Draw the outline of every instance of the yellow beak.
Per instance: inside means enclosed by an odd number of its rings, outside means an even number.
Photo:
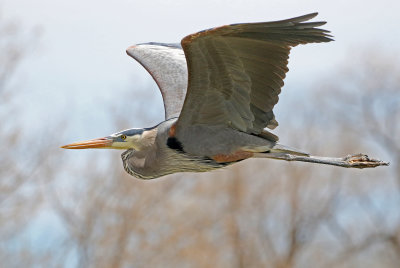
[[[78,142],[62,146],[61,147],[61,148],[68,149],[79,149],[98,148],[104,148],[111,147],[113,140],[105,137],[103,138],[94,139],[80,142]]]

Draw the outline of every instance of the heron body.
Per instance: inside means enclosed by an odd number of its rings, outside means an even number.
[[[182,39],[181,44],[146,43],[129,47],[126,52],[139,62],[154,78],[162,93],[165,111],[165,121],[152,128],[125,130],[103,138],[70,144],[62,147],[67,149],[101,148],[127,149],[122,155],[123,164],[126,171],[133,176],[144,179],[151,179],[178,172],[202,172],[224,167],[245,159],[255,157],[265,157],[270,158],[287,153],[307,156],[308,154],[279,144],[277,136],[269,132],[265,128],[273,129],[278,125],[272,109],[277,102],[286,73],[290,49],[299,44],[331,41],[328,31],[317,28],[326,22],[306,22],[318,14],[315,13],[281,21],[256,23],[233,24],[207,30],[189,35]]]
[[[130,174],[139,178],[148,179],[178,172],[201,172],[208,171],[226,166],[253,156],[252,151],[267,151],[274,147],[276,142],[257,136],[245,133],[226,127],[216,126],[212,127],[206,126],[197,126],[187,132],[181,139],[178,133],[172,136],[171,129],[177,121],[177,118],[172,118],[147,131],[142,134],[140,144],[148,144],[138,150],[131,149],[122,154],[122,158],[125,170]],[[198,142],[195,143],[191,142],[192,139]],[[224,155],[226,159],[222,159]]]

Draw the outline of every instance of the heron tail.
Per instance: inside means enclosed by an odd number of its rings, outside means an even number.
[[[296,155],[301,156],[310,156],[310,154],[302,151],[298,149],[287,146],[280,144],[277,143],[272,149],[270,149],[269,153],[279,153]]]

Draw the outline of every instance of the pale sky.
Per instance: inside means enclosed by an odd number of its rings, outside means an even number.
[[[336,41],[326,44],[314,44],[297,47],[292,51],[289,66],[290,70],[281,97],[281,104],[276,108],[281,109],[285,99],[295,94],[296,87],[306,87],[321,77],[329,75],[331,69],[345,61],[352,61],[352,55],[366,46],[373,46],[396,54],[400,43],[398,11],[400,7],[399,1],[391,0],[372,1],[352,0],[323,1],[319,0],[297,1],[205,0],[199,1],[177,0],[130,1],[80,0],[2,0],[2,17],[18,20],[24,28],[40,26],[44,32],[36,46],[25,45],[31,56],[26,60],[21,72],[24,78],[23,85],[27,89],[21,100],[26,103],[27,115],[32,123],[44,117],[56,120],[68,114],[75,139],[102,136],[115,132],[110,125],[102,125],[108,108],[104,105],[110,102],[117,102],[126,95],[127,90],[139,91],[151,85],[154,93],[148,103],[158,115],[154,123],[163,119],[161,98],[151,78],[142,67],[125,54],[125,49],[132,44],[151,41],[168,42],[179,42],[185,35],[208,28],[233,23],[279,20],[318,11],[319,15],[315,20],[323,20],[328,22],[323,28],[330,30]],[[132,127],[146,127],[141,125],[136,125],[132,118]]]

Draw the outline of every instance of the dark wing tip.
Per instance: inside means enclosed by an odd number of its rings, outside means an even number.
[[[274,28],[275,27],[280,27],[278,28],[287,27],[306,28],[310,29],[313,28],[321,31],[321,42],[326,42],[333,41],[332,36],[326,33],[329,33],[329,31],[321,29],[315,28],[326,24],[327,22],[323,21],[311,22],[306,22],[314,18],[318,15],[318,12],[315,12],[304,15],[283,20],[272,21],[268,22],[244,23],[238,23],[225,25],[204,30],[188,35],[182,39],[181,44],[181,48],[190,43],[199,37],[203,37],[214,33],[222,34],[222,35],[231,33],[233,31],[241,31],[241,27],[257,25]]]
[[[318,12],[314,12],[312,13],[311,13],[304,15],[296,17],[289,19],[286,20],[296,22],[301,22],[310,20],[314,18],[318,15]]]

